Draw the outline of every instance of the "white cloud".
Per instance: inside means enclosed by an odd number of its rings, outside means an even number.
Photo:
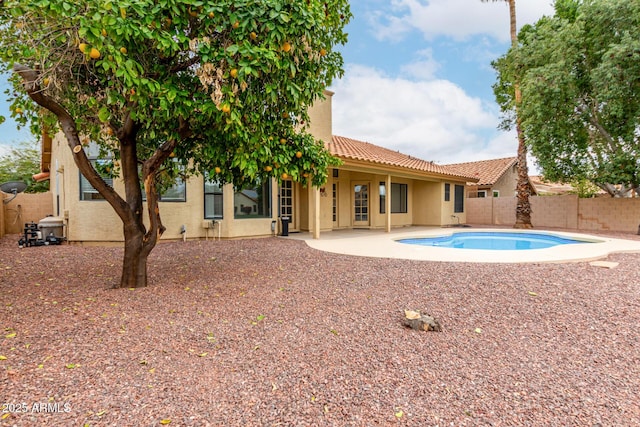
[[[333,99],[333,134],[364,141],[442,164],[488,159],[516,155],[517,143],[514,135],[496,130],[499,120],[496,108],[468,95],[458,86],[447,80],[435,80],[411,81],[407,79],[390,77],[378,70],[365,66],[358,65],[348,67],[344,78],[336,82],[331,89],[335,92]]]
[[[392,0],[390,9],[384,10],[378,10],[370,13],[369,20],[374,36],[381,40],[401,40],[405,35],[414,30],[420,31],[426,39],[431,39],[437,36],[447,36],[457,40],[464,40],[480,34],[487,34],[500,41],[505,42],[509,40],[509,9],[506,1],[499,1],[484,3],[479,0]],[[518,27],[536,22],[543,15],[553,15],[552,0],[530,0],[523,2],[516,2],[516,14]]]
[[[402,66],[401,71],[403,75],[408,75],[417,79],[422,80],[430,79],[434,77],[436,72],[440,67],[440,65],[434,58],[432,49],[428,48],[416,52],[417,59],[413,62]]]

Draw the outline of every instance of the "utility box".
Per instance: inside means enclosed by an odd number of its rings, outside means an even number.
[[[55,237],[59,239],[64,239],[64,219],[60,217],[55,217],[51,216],[41,219],[38,224],[38,227],[42,235],[42,238],[45,239],[49,236]]]

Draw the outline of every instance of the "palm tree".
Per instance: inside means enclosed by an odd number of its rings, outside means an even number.
[[[518,176],[516,190],[517,197],[516,214],[516,222],[513,228],[532,228],[531,219],[531,208],[529,200],[531,189],[528,176],[527,155],[527,149],[524,134],[522,130],[521,121],[519,113],[520,106],[522,102],[522,95],[518,80],[514,84],[515,109],[516,117],[516,129],[518,140],[517,164],[518,172]],[[511,47],[516,49],[517,45],[516,12],[515,0],[490,0],[493,2],[498,1],[505,1],[508,3],[510,16],[510,27]],[[489,0],[480,0],[487,3]]]

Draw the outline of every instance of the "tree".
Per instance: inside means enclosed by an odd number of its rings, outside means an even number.
[[[546,178],[564,181],[587,179],[615,197],[623,196],[640,185],[640,0],[619,1],[603,0],[556,0],[554,16],[542,18],[535,25],[521,29],[519,48],[510,52],[495,63],[501,83],[495,87],[506,106],[509,102],[508,84],[519,78],[526,101],[520,112],[526,138]]]
[[[37,0],[30,2],[6,0],[0,12],[0,58],[5,68],[14,70],[15,93],[12,98],[12,113],[22,125],[30,124],[37,135],[43,126],[51,132],[62,130],[79,169],[93,187],[108,201],[123,222],[124,258],[120,287],[139,287],[147,285],[147,257],[164,231],[158,207],[158,193],[168,178],[199,173],[239,186],[285,174],[305,184],[317,186],[325,182],[328,167],[336,161],[306,130],[307,110],[336,76],[342,74],[342,58],[333,46],[347,42],[343,29],[351,16],[347,0],[277,0],[266,2],[251,0],[184,0],[65,1]],[[124,181],[125,195],[120,195],[107,185],[86,155],[84,147],[91,142],[99,144],[103,154],[114,162],[112,171]],[[146,214],[149,226],[144,226],[143,190],[146,196]]]
[[[528,173],[527,154],[527,147],[520,116],[520,110],[522,107],[522,94],[519,82],[515,80],[511,88],[513,91],[513,102],[508,105],[501,104],[503,111],[513,111],[518,142],[517,155],[517,165],[518,177],[516,187],[516,195],[517,199],[516,210],[516,221],[513,228],[532,228],[531,219],[531,208],[529,198],[531,190]],[[516,49],[518,43],[516,21],[516,4],[515,0],[491,0],[494,1],[506,1],[509,7],[510,21],[510,29],[511,49]],[[486,2],[490,0],[480,0]]]
[[[20,181],[27,184],[26,193],[36,193],[49,191],[49,181],[37,182],[33,181],[33,175],[40,172],[40,152],[35,143],[21,143],[18,147],[14,147],[6,154],[0,157],[0,183],[11,181]]]

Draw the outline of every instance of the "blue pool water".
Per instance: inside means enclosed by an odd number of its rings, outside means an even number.
[[[548,234],[532,233],[488,232],[461,232],[450,235],[431,238],[414,238],[397,240],[401,243],[428,246],[467,249],[500,250],[519,250],[542,249],[560,245],[580,243],[588,243],[590,242],[571,239]]]

